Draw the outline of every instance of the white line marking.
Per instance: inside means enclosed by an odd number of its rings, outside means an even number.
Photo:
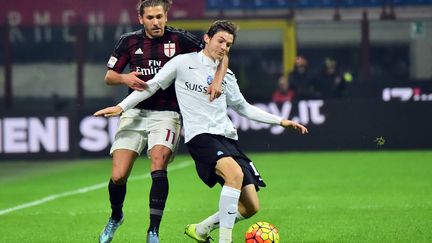
[[[104,183],[100,183],[90,186],[71,191],[64,192],[62,193],[50,195],[41,199],[36,200],[13,207],[0,210],[0,215],[4,215],[18,210],[35,206],[61,198],[70,196],[75,195],[87,193],[95,190],[107,187],[107,182],[102,182]],[[178,162],[173,165],[169,167],[168,171],[172,171],[181,169],[192,165],[191,161],[184,161],[182,162]],[[144,174],[135,176],[131,176],[127,181],[135,181],[150,178],[150,173]]]

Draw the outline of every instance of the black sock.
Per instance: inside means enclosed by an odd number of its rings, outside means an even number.
[[[120,220],[123,214],[122,207],[123,207],[123,203],[125,199],[126,191],[126,184],[120,185],[114,184],[114,182],[110,179],[108,187],[110,199],[111,207],[112,211],[111,218],[115,220]]]
[[[165,206],[166,201],[168,194],[169,189],[169,185],[167,175],[167,171],[163,170],[158,170],[151,173],[152,180],[152,184],[150,192],[149,204],[150,208],[150,223],[148,231],[154,231],[158,233],[160,224]]]

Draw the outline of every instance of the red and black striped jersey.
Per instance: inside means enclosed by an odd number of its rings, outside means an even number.
[[[138,77],[145,81],[152,79],[157,72],[172,58],[176,55],[199,51],[203,48],[201,40],[192,34],[186,31],[170,27],[166,27],[163,37],[151,39],[146,36],[144,29],[123,34],[116,45],[109,61],[107,67],[121,74],[129,63],[130,72],[135,71],[142,73]],[[152,110],[164,110],[179,111],[173,84],[167,90],[160,90],[150,98],[138,104],[136,108]],[[134,92],[129,87],[129,93]]]

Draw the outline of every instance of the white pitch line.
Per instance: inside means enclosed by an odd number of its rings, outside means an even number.
[[[26,203],[9,208],[4,209],[0,210],[0,215],[4,215],[18,210],[35,206],[61,198],[75,195],[87,193],[95,190],[107,187],[107,182],[102,182],[104,183],[100,183],[86,187],[78,189],[57,194],[50,195],[46,197]],[[184,168],[191,165],[190,161],[186,161],[182,162],[178,162],[171,166],[170,165],[168,171],[172,171]],[[144,174],[136,176],[131,176],[127,181],[135,181],[150,178],[150,174]]]

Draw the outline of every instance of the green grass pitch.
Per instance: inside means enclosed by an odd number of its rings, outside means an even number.
[[[261,207],[260,212],[252,218],[238,223],[234,229],[234,242],[244,242],[244,234],[249,225],[256,221],[267,221],[279,227],[281,242],[432,242],[432,151],[377,151],[373,152],[315,152],[293,153],[249,153],[266,182],[268,186],[259,192]],[[98,235],[109,217],[108,193],[106,186],[111,170],[111,160],[107,159],[52,162],[0,162],[0,242],[97,242]],[[186,224],[197,222],[217,210],[220,187],[209,189],[198,179],[191,157],[180,154],[169,167],[170,193],[160,231],[160,242],[193,242],[182,233]],[[125,222],[118,230],[113,242],[144,242],[148,224],[149,160],[143,157],[136,162],[130,179],[124,208]],[[211,234],[217,240],[217,230]]]

